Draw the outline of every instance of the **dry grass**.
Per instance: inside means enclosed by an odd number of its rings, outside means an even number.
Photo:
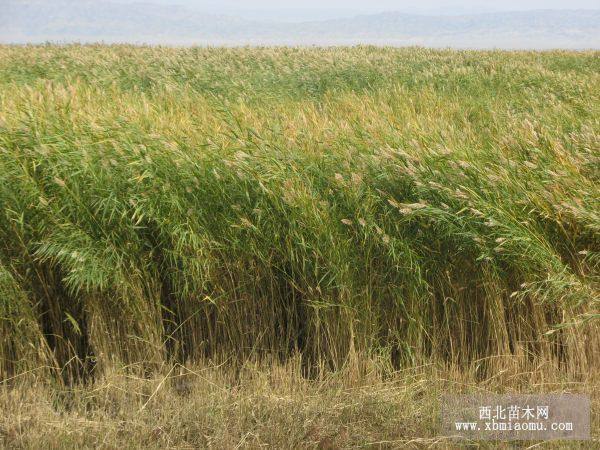
[[[284,365],[247,363],[234,372],[228,368],[205,365],[188,368],[178,366],[146,378],[137,378],[120,371],[107,374],[86,387],[59,388],[35,384],[23,389],[3,389],[0,393],[0,406],[3,411],[12,411],[0,420],[0,442],[8,448],[154,448],[158,449],[177,448],[304,448],[327,449],[359,448],[455,448],[469,444],[440,433],[439,400],[444,393],[516,392],[581,392],[591,394],[593,401],[593,442],[546,442],[543,448],[591,448],[600,442],[599,385],[590,378],[573,383],[567,377],[547,374],[543,369],[534,373],[516,373],[506,370],[487,380],[479,380],[471,374],[454,372],[431,365],[383,375],[381,367],[374,363],[350,364],[341,370],[309,381],[301,375],[301,365],[295,357]],[[471,445],[477,448],[537,448],[535,442],[506,443],[478,442]]]

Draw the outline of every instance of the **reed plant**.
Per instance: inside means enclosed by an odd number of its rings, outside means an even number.
[[[597,52],[487,52],[363,47],[347,48],[163,48],[159,46],[0,46],[0,380],[31,372],[68,382],[94,377],[120,366],[148,373],[172,363],[184,364],[209,359],[234,364],[248,360],[300,358],[304,377],[339,370],[359,355],[384,361],[391,371],[435,361],[448,366],[473,368],[482,378],[511,363],[526,371],[545,366],[577,376],[598,372],[600,295],[600,60]]]

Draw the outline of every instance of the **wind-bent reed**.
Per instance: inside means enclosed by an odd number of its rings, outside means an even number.
[[[376,355],[393,369],[433,360],[486,372],[509,362],[527,369],[545,365],[574,374],[598,370],[600,251],[600,59],[595,52],[569,53],[463,52],[365,47],[325,49],[176,49],[118,46],[0,47],[0,380],[38,367],[72,381],[118,364],[136,364],[149,371],[165,362],[187,362],[208,358],[236,360],[301,356],[305,375],[341,368],[352,354]]]

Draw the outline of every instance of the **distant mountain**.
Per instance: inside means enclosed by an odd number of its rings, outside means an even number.
[[[77,1],[59,0],[50,2],[39,0],[3,0],[0,10],[0,42],[8,43],[67,42],[122,42],[177,45],[211,45],[272,44],[309,45],[354,44],[421,45],[437,47],[490,48],[600,48],[600,10],[579,10],[561,11],[547,10],[446,16],[407,15],[393,12],[329,20],[297,23],[259,22],[227,16],[207,14],[183,7],[138,3],[128,4],[86,0]]]
[[[357,16],[353,18],[307,23],[299,25],[292,31],[307,36],[317,36],[321,39],[336,42],[366,41],[372,43],[415,44],[439,47],[451,46],[456,47],[479,47],[536,48],[600,48],[600,10],[538,10],[534,11],[493,13],[469,15],[439,16],[409,15],[391,12],[374,15]]]
[[[75,2],[62,0],[48,2],[41,0],[4,0],[5,4],[0,7],[0,42],[41,42],[46,41],[77,42],[120,42],[177,43],[201,39],[228,38],[237,38],[242,32],[247,31],[245,21],[237,18],[200,13],[183,7],[157,5],[150,3],[135,3],[127,4],[85,0]]]

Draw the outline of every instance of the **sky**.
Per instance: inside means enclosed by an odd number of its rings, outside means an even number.
[[[167,5],[182,5],[207,12],[232,15],[248,19],[268,19],[294,21],[317,20],[351,16],[359,14],[373,14],[388,11],[422,14],[461,14],[540,9],[600,9],[600,0],[441,0],[363,0],[111,0],[128,3],[138,1]]]
[[[417,2],[411,0],[295,0],[186,0],[148,0],[149,2],[165,4],[179,4],[212,9],[220,7],[225,8],[256,9],[349,9],[382,11],[389,10],[415,9],[416,2],[420,8],[433,10],[437,8],[448,9],[480,9],[503,10],[544,9],[572,9],[581,8],[596,9],[600,8],[600,0],[487,0],[421,0]]]

